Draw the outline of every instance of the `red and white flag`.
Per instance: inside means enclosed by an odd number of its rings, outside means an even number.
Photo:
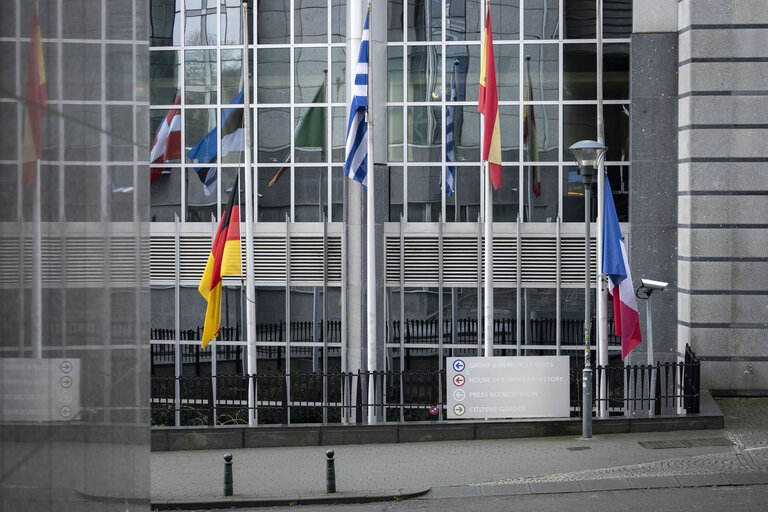
[[[151,151],[150,158],[151,164],[157,164],[169,162],[175,160],[180,160],[181,156],[181,120],[180,109],[176,108],[170,110],[156,132]],[[150,183],[154,183],[160,176],[164,167],[151,166]],[[173,105],[179,105],[181,99],[179,95]]]

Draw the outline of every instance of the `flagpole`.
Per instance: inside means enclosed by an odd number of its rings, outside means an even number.
[[[373,124],[370,88],[372,84],[372,41],[370,20],[372,19],[371,12],[371,4],[369,0],[368,5],[369,29],[368,66],[368,102],[366,111],[367,133],[367,227],[366,231],[367,283],[367,361],[368,372],[374,372],[377,368],[376,345],[377,323],[376,312],[377,307],[376,296],[376,273],[375,238],[374,181]],[[375,403],[375,390],[373,377],[371,373],[368,389],[368,424],[376,423],[374,403]]]
[[[242,0],[243,52],[244,111],[243,120],[244,125],[245,153],[244,157],[246,192],[245,232],[246,238],[246,316],[247,368],[249,377],[248,396],[248,410],[249,426],[258,426],[258,417],[256,405],[257,396],[254,381],[257,370],[257,358],[255,338],[255,294],[254,271],[253,218],[253,184],[251,164],[251,153],[252,147],[250,129],[250,79],[248,46],[248,0]]]
[[[605,159],[601,159],[598,167],[597,180],[597,201],[598,205],[597,218],[597,281],[596,294],[598,329],[598,365],[604,368],[608,365],[607,300],[606,276],[602,271],[603,243],[603,230],[605,183]],[[602,0],[597,0],[597,26],[596,30],[597,42],[597,140],[600,144],[605,145],[603,100],[603,59],[602,36]],[[601,370],[598,375],[598,413],[601,418],[608,418],[607,384],[605,376],[605,370]]]
[[[483,176],[485,195],[484,229],[485,245],[484,268],[484,321],[484,357],[493,357],[494,311],[493,282],[493,225],[492,192],[490,169],[490,162],[486,160],[483,164],[484,171]],[[484,44],[487,44],[487,25],[484,25]],[[485,145],[485,138],[494,134],[488,134],[483,130],[482,135],[482,141]],[[490,2],[486,2],[485,8],[490,9]],[[482,19],[485,19],[486,13],[482,12]]]

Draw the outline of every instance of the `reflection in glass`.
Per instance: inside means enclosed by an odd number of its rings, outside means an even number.
[[[585,217],[584,194],[584,187],[582,178],[578,171],[577,166],[563,168],[563,205],[562,218],[563,222],[579,222],[584,223]],[[596,221],[597,209],[597,183],[593,183],[591,191],[591,203],[590,214],[591,222]]]
[[[481,7],[481,3],[477,0],[466,0],[462,1],[456,1],[446,2],[446,35],[445,37],[447,41],[456,41],[471,40],[475,41],[480,39],[480,28],[484,21],[480,19]]]
[[[454,151],[456,162],[477,162],[480,158],[480,114],[475,106],[454,106],[453,129]]]
[[[398,162],[403,160],[403,107],[398,106],[387,107],[388,125],[387,123],[388,133],[388,137],[387,141],[388,147],[388,160],[392,162]]]
[[[563,138],[563,143],[565,148],[569,148],[572,144],[581,140],[596,140],[597,136],[596,118],[597,110],[595,105],[563,105],[563,127],[564,131]],[[567,161],[573,161],[572,156],[569,152],[562,157]]]
[[[443,94],[441,48],[437,46],[408,46],[408,75],[407,79],[408,93],[408,101],[440,101]]]
[[[443,334],[446,351],[446,357],[469,357],[478,356],[478,331],[477,324],[478,318],[477,303],[477,288],[462,288],[444,287],[443,292]]]
[[[457,101],[476,101],[479,93],[479,83],[478,79],[480,72],[480,46],[451,45],[446,47],[446,57],[445,61],[446,69],[446,79],[450,85],[451,76],[455,68],[457,89]],[[450,99],[450,91],[448,91],[445,96]]]
[[[294,26],[295,30],[294,43],[320,43],[327,42],[327,0],[294,0]]]
[[[216,25],[217,17],[216,0],[186,0],[185,7],[186,18],[185,21],[185,44],[201,46],[208,45],[215,45],[217,42],[217,29]]]
[[[216,109],[189,109],[185,110],[184,123],[185,121],[185,155],[193,147],[211,130],[217,126],[216,115]],[[188,156],[184,159],[189,163],[197,163],[190,160]],[[215,158],[213,162],[218,161]]]
[[[286,44],[290,42],[290,0],[270,0],[257,2],[257,44]]]
[[[416,106],[407,108],[408,116],[408,161],[415,162],[438,162],[442,160],[441,125],[442,127],[441,110],[438,106]]]
[[[217,208],[218,180],[206,190],[197,172],[192,168],[186,168],[185,173],[186,209],[185,221],[190,222],[211,222],[211,218],[217,218],[218,213]]]
[[[182,218],[181,211],[181,176],[182,170],[179,168],[170,168],[164,170],[158,180],[151,184],[149,188],[150,192],[150,220],[158,222],[174,222],[175,217]]]
[[[243,87],[242,70],[242,50],[225,50],[221,49],[221,101],[223,104],[232,102]]]
[[[530,73],[530,79],[526,76],[523,78],[526,83],[530,80],[533,86],[533,97],[535,101],[554,101],[559,99],[558,88],[559,80],[558,76],[559,72],[559,65],[558,46],[549,44],[526,44],[524,47],[524,58],[531,58],[527,60],[525,73]]]
[[[521,309],[523,320],[521,327],[521,341],[523,346],[540,345],[556,347],[557,341],[557,290],[552,288],[523,288],[521,295]],[[540,349],[524,349],[522,354],[527,356],[550,355],[549,351]]]
[[[519,166],[502,166],[502,186],[497,190],[492,191],[493,201],[493,222],[516,222],[519,214],[519,193]]]
[[[558,39],[559,30],[558,23],[559,13],[558,4],[558,0],[526,0],[525,4],[524,23],[524,35],[525,39]]]
[[[106,108],[106,128],[108,133],[109,141],[107,153],[107,159],[111,161],[117,161],[125,162],[133,160],[134,142],[133,130],[134,114],[134,107],[130,105],[111,105]]]
[[[519,45],[506,45],[494,44],[494,52],[496,64],[498,95],[500,101],[519,101]]]
[[[519,156],[519,108],[516,104],[512,106],[501,106],[499,109],[499,118],[501,130],[501,139],[502,161],[511,161],[518,160]]]
[[[294,169],[295,185],[294,184],[295,217],[294,222],[321,222],[327,214],[327,196],[328,182],[327,173],[328,171],[326,167],[297,167]]]
[[[279,179],[271,186],[267,186],[277,175],[281,168],[279,167],[261,167],[257,169],[258,192],[260,195],[257,200],[257,211],[256,215],[259,222],[284,222],[286,217],[290,212],[291,173],[289,168],[279,176]]]
[[[442,36],[442,14],[441,10],[442,3],[429,0],[408,0],[408,20],[409,24],[408,37],[409,41],[440,41]]]
[[[457,165],[454,180],[454,193],[450,198],[446,198],[446,221],[451,222],[477,222],[480,209],[480,168],[476,166],[465,166]]]
[[[387,48],[387,59],[388,64],[387,73],[387,100],[394,102],[403,101],[403,47],[391,46]]]
[[[346,49],[343,47],[334,47],[331,51],[332,61],[330,79],[328,86],[330,93],[330,102],[344,102],[346,97],[345,85],[346,81]]]
[[[152,105],[165,104],[170,105],[174,103],[179,89],[179,74],[180,70],[179,51],[159,51],[150,53],[150,101]]]
[[[596,13],[597,5],[593,2],[587,2],[565,1],[563,17],[564,19],[565,39],[594,39],[596,36]],[[606,13],[604,11],[604,18]]]
[[[343,43],[346,39],[346,2],[343,0],[331,0],[331,43]]]
[[[582,280],[581,288],[561,287],[561,345],[564,347],[579,347],[583,349],[584,343],[584,316],[585,311],[584,306],[584,284]],[[593,313],[592,320],[592,325],[595,325],[595,292],[592,292],[589,298],[591,306],[589,310]],[[609,302],[607,310],[612,315],[612,307]]]
[[[439,296],[437,288],[405,288],[404,305],[405,317],[401,322],[399,318],[400,305],[395,296],[399,294],[399,289],[392,289],[392,305],[393,313],[399,317],[393,317],[392,329],[399,341],[399,331],[403,329],[404,341],[406,349],[404,361],[404,369],[415,371],[433,371],[440,368],[440,354],[438,354],[439,336]],[[411,349],[407,346],[415,343],[432,345],[434,348],[425,348]]]
[[[603,91],[605,99],[629,99],[629,43],[623,43],[621,44],[605,44],[603,56]]]
[[[388,26],[387,33],[387,41],[392,42],[399,42],[403,41],[403,0],[388,0],[387,5],[387,12]]]
[[[296,120],[294,135],[294,154],[295,162],[323,162],[327,161],[326,145],[326,107],[314,106],[312,107],[296,107],[294,112]],[[318,93],[323,92],[318,89]]]
[[[262,48],[257,50],[257,72],[256,76],[257,90],[257,103],[288,103],[290,100],[290,54],[288,48],[272,49],[266,49]]]
[[[493,36],[494,44],[498,41],[519,39],[519,0],[501,0],[498,2],[491,3],[491,13]],[[485,20],[482,20],[483,25]]]
[[[334,107],[331,109],[332,113],[332,162],[345,162],[347,120],[346,109],[343,107]]]
[[[596,44],[564,44],[563,49],[563,96],[565,100],[596,100],[597,89],[596,58]]]
[[[64,77],[62,88],[64,97],[71,100],[97,101],[101,99],[101,85],[102,79],[101,74],[96,74],[91,71],[99,67],[102,59],[100,45],[85,43],[65,43],[61,45],[62,51],[62,60],[68,64],[63,71]],[[50,60],[43,60],[50,68]]]
[[[535,141],[537,146],[538,161],[555,161],[559,160],[558,133],[559,128],[558,109],[557,105],[540,105],[534,104],[529,106],[536,121],[536,137]],[[529,158],[526,153],[525,159]]]
[[[150,24],[151,28],[150,45],[154,47],[161,46],[175,46],[179,45],[181,41],[180,34],[180,20],[181,0],[154,0],[150,2]]]
[[[404,211],[404,201],[403,197],[404,185],[404,173],[402,167],[388,166],[388,185],[389,222],[400,222],[400,218]]]
[[[242,2],[239,0],[221,0],[221,25],[220,25],[222,45],[227,45],[242,44],[243,40],[242,11]],[[248,6],[249,18],[252,14],[250,2]],[[252,30],[251,25],[249,28],[249,34]]]
[[[258,125],[256,137],[258,142],[257,153],[257,161],[261,162],[278,164],[282,165],[287,159],[290,154],[290,132],[292,125],[290,113],[290,109],[286,107],[284,108],[262,108],[258,109],[258,117],[257,121]]]
[[[558,214],[559,190],[559,182],[558,167],[536,166],[523,166],[523,177],[525,185],[523,192],[523,219],[527,222],[555,222]]]
[[[200,104],[213,104],[217,103],[217,59],[215,50],[188,50],[184,52],[185,84],[185,103],[189,105]]]
[[[408,216],[407,221],[412,222],[437,222],[441,213],[441,167],[408,167],[408,184],[407,188],[408,192]]]
[[[107,44],[105,47],[105,53],[106,73],[111,79],[110,86],[106,90],[106,100],[129,101],[133,100],[134,89],[133,82],[133,46],[126,44]],[[93,73],[88,73],[90,79]]]
[[[629,166],[605,166],[605,172],[608,177],[619,222],[629,222],[628,214],[629,208],[628,202],[629,198]]]
[[[605,134],[605,144],[608,148],[605,157],[606,161],[625,161],[629,160],[629,105],[616,105],[610,104],[604,106]]]
[[[295,64],[295,73],[294,102],[299,103],[325,102],[325,94],[318,95],[322,86],[327,84],[327,73],[328,69],[327,58],[327,50],[324,48],[297,48],[294,50]]]
[[[331,177],[332,181],[331,185],[332,191],[332,195],[331,199],[332,203],[332,210],[330,218],[328,220],[331,222],[343,222],[344,190],[344,185],[346,178],[343,171],[343,167],[333,167]]]

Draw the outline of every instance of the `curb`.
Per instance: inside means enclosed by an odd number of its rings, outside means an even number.
[[[192,510],[278,506],[314,505],[319,504],[328,505],[396,501],[421,497],[430,492],[430,488],[413,490],[395,490],[388,492],[378,491],[374,493],[366,494],[347,492],[340,492],[333,494],[322,493],[295,497],[218,497],[205,500],[181,499],[167,499],[151,500],[151,510]]]

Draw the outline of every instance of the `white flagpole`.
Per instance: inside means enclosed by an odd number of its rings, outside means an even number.
[[[485,241],[484,273],[485,277],[484,285],[484,357],[493,357],[494,311],[493,280],[493,222],[492,199],[492,189],[490,175],[490,163],[486,160],[482,166],[484,170],[482,177],[484,182],[483,186],[485,191],[484,233]],[[486,35],[487,26],[485,26],[486,13],[483,11],[480,16],[483,21],[484,44],[486,44],[487,33]],[[481,142],[485,144],[484,138],[494,134],[486,134],[483,129]],[[485,9],[490,8],[486,2]]]
[[[597,220],[597,281],[596,292],[597,296],[598,344],[598,365],[604,367],[608,365],[607,301],[607,290],[605,284],[605,276],[602,272],[602,261],[603,249],[602,245],[603,233],[605,178],[604,157],[599,163],[597,178],[597,201],[598,205]],[[603,59],[602,36],[602,0],[597,0],[597,131],[597,142],[605,145],[604,126],[603,97]],[[598,413],[601,418],[608,418],[607,385],[605,371],[598,373]]]
[[[247,351],[247,368],[249,376],[254,376],[257,371],[257,358],[255,336],[255,294],[254,271],[253,220],[253,184],[251,162],[251,156],[252,146],[250,130],[250,79],[248,45],[248,5],[247,0],[243,0],[242,7],[243,46],[244,122],[245,155],[244,155],[246,194],[245,229],[246,239],[246,329]],[[258,426],[258,418],[256,406],[257,397],[254,383],[249,378],[248,395],[249,426]]]
[[[375,214],[374,205],[375,197],[374,192],[373,133],[372,110],[370,89],[372,85],[372,44],[373,40],[371,26],[371,4],[369,0],[368,5],[369,33],[368,54],[368,83],[367,92],[368,98],[366,114],[367,130],[367,211],[366,248],[367,264],[366,268],[367,286],[367,366],[369,373],[377,369],[376,345],[377,325],[376,311],[377,307],[376,298],[376,269],[375,246]],[[373,374],[370,374],[368,390],[368,424],[376,423],[375,408],[375,391]]]

